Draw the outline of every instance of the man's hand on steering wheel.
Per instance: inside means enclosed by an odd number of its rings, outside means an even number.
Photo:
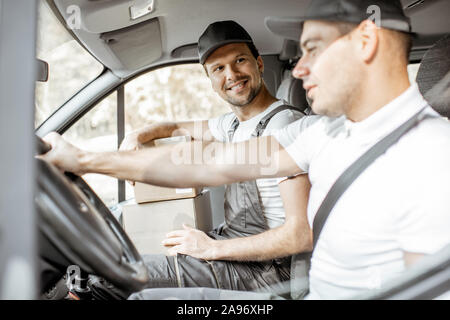
[[[51,150],[44,154],[36,156],[38,158],[46,161],[53,164],[59,169],[64,172],[71,172],[76,174],[80,176],[86,173],[83,169],[81,164],[81,160],[84,154],[84,152],[66,141],[62,137],[62,136],[55,132],[51,132],[42,139],[51,146]]]

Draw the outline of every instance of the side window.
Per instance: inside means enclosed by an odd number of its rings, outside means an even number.
[[[198,64],[187,64],[182,65],[166,67],[147,73],[126,84],[125,89],[125,132],[128,133],[140,128],[152,122],[168,121],[205,120],[219,116],[230,111],[228,104],[217,95],[213,90],[209,80],[202,66]],[[130,185],[126,183],[126,198],[128,199],[134,196],[133,191]]]
[[[111,151],[117,150],[118,139],[117,132],[117,93],[113,92],[92,109],[86,114],[68,130],[63,135],[65,139],[74,145],[84,150],[96,152]],[[87,174],[82,177],[98,195],[107,206],[111,206],[117,204],[118,200],[118,180],[104,175],[96,174]]]
[[[182,65],[166,67],[150,72],[141,76],[126,84],[125,89],[126,94],[125,99],[125,124],[126,132],[130,132],[137,129],[150,122],[157,121],[176,121],[209,119],[230,111],[227,104],[213,91],[209,80],[201,65],[197,64]]]

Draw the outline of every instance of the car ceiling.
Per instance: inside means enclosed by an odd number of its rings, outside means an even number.
[[[79,12],[81,17],[79,26],[68,31],[95,57],[118,76],[124,78],[155,65],[185,61],[193,61],[197,60],[196,44],[198,37],[210,23],[222,20],[234,20],[241,24],[252,36],[257,47],[262,55],[277,54],[283,49],[284,40],[268,31],[264,25],[264,17],[269,16],[298,16],[305,12],[310,0],[226,0],[153,0],[153,11],[135,20],[130,19],[130,7],[147,3],[151,0],[46,0],[61,21],[73,22],[75,14]],[[443,35],[450,32],[450,0],[402,0],[406,14],[411,18],[413,29],[418,35],[414,42],[414,49],[426,49]]]

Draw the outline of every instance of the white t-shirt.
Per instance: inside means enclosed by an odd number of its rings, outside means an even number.
[[[405,269],[402,252],[432,254],[450,243],[450,137],[450,123],[441,117],[428,106],[426,111],[432,118],[423,121],[404,136],[381,156],[359,176],[341,197],[330,214],[321,234],[312,258],[310,274],[310,299],[337,299],[349,297],[368,289],[378,288]],[[427,104],[415,84],[393,101],[376,112],[362,122],[354,123],[344,117],[334,118],[319,116],[305,117],[273,134],[302,170],[307,171],[312,185],[308,206],[308,219],[311,226],[316,212],[332,185],[344,171],[348,167],[375,143],[406,121]]]
[[[280,179],[274,178],[270,179],[260,179],[256,180],[257,187],[260,197],[263,213],[269,228],[274,228],[284,224],[285,214],[284,209],[278,185]],[[240,123],[234,134],[232,142],[240,142],[249,140],[257,125],[263,117],[276,108],[287,103],[281,100],[272,104],[264,111],[250,119]],[[231,112],[208,121],[209,129],[216,140],[224,142],[228,141],[228,132],[236,116]],[[280,129],[301,118],[304,114],[291,110],[283,110],[272,117],[263,133],[263,137],[269,135],[272,130]]]

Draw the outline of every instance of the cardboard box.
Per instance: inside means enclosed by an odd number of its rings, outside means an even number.
[[[176,199],[191,198],[195,197],[201,193],[202,188],[168,188],[162,187],[136,182],[134,188],[135,199],[137,203],[141,203],[161,201],[171,200]],[[190,136],[176,136],[174,137],[164,138],[155,140],[143,145],[145,147],[150,147],[171,144],[190,141]]]
[[[136,182],[134,189],[135,199],[136,203],[142,204],[150,202],[154,202],[171,200],[189,198],[193,198],[197,196],[202,192],[202,188],[167,188]]]
[[[166,238],[166,234],[171,231],[183,229],[182,224],[187,224],[206,232],[212,230],[212,219],[210,201],[210,195],[208,190],[204,190],[201,194],[194,198],[181,199],[140,204],[125,204],[122,208],[122,220],[124,228],[136,247],[140,254],[167,254],[167,248],[161,244],[162,240]]]

